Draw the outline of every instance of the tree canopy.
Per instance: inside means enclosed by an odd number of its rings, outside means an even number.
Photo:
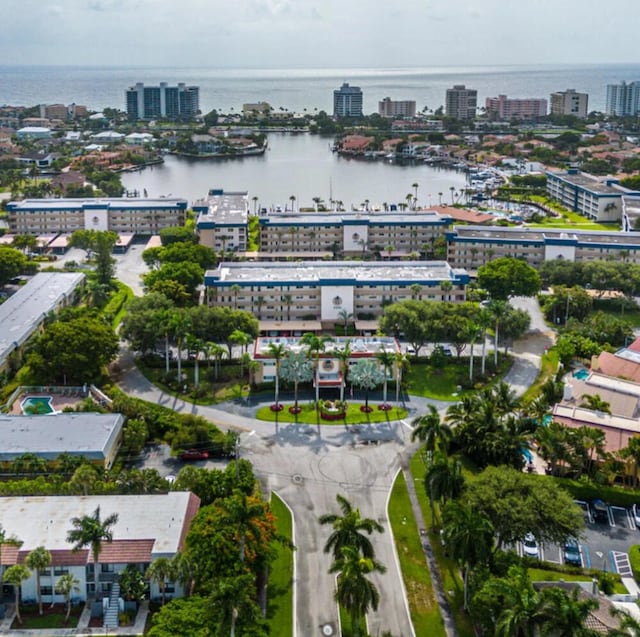
[[[478,275],[477,279],[479,287],[487,291],[493,300],[507,300],[513,296],[534,296],[541,289],[541,280],[537,270],[522,260],[509,257],[500,257],[478,268]]]
[[[27,264],[27,258],[21,251],[16,248],[4,245],[0,245],[0,286],[5,284],[10,280],[23,272]]]

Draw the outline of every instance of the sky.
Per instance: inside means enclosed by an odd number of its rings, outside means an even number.
[[[637,40],[637,0],[396,0],[148,0],[1,0],[2,32],[0,39],[0,63],[10,65],[75,65],[234,68],[375,68],[525,64],[638,63],[640,56]]]

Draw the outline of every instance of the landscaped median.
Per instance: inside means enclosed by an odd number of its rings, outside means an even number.
[[[361,410],[362,403],[348,403],[345,413],[342,417],[330,420],[322,419],[320,410],[317,410],[314,403],[307,404],[299,404],[300,412],[296,414],[289,411],[290,404],[283,404],[283,408],[279,411],[275,411],[269,406],[264,406],[258,409],[255,419],[271,422],[307,424],[340,425],[356,425],[380,423],[396,421],[406,418],[408,411],[403,408],[395,406],[388,410],[379,409],[377,404],[371,403],[373,410],[367,413]]]

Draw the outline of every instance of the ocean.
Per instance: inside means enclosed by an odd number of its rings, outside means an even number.
[[[365,113],[377,112],[378,101],[384,98],[416,100],[418,110],[426,108],[434,110],[444,103],[446,89],[456,84],[462,84],[478,90],[478,104],[483,106],[485,98],[502,94],[515,98],[538,97],[549,98],[550,93],[571,88],[590,94],[589,110],[604,110],[607,83],[640,80],[640,65],[615,65],[479,66],[415,68],[272,69],[159,68],[62,66],[0,66],[0,105],[22,105],[31,106],[42,103],[81,103],[96,111],[108,106],[125,110],[125,90],[137,82],[153,85],[163,81],[173,84],[181,82],[200,86],[201,111],[207,112],[214,108],[222,112],[238,112],[244,103],[266,101],[275,109],[313,113],[317,109],[332,113],[333,91],[345,82],[362,87]]]

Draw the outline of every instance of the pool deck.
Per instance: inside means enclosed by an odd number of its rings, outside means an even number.
[[[22,395],[15,400],[9,413],[15,415],[24,415],[22,408],[22,404],[25,399],[32,398],[40,398],[44,397],[52,399],[51,400],[50,404],[56,412],[61,411],[65,408],[70,407],[75,407],[79,402],[83,400],[83,396],[65,396],[57,394],[48,394],[44,393],[26,393]]]

